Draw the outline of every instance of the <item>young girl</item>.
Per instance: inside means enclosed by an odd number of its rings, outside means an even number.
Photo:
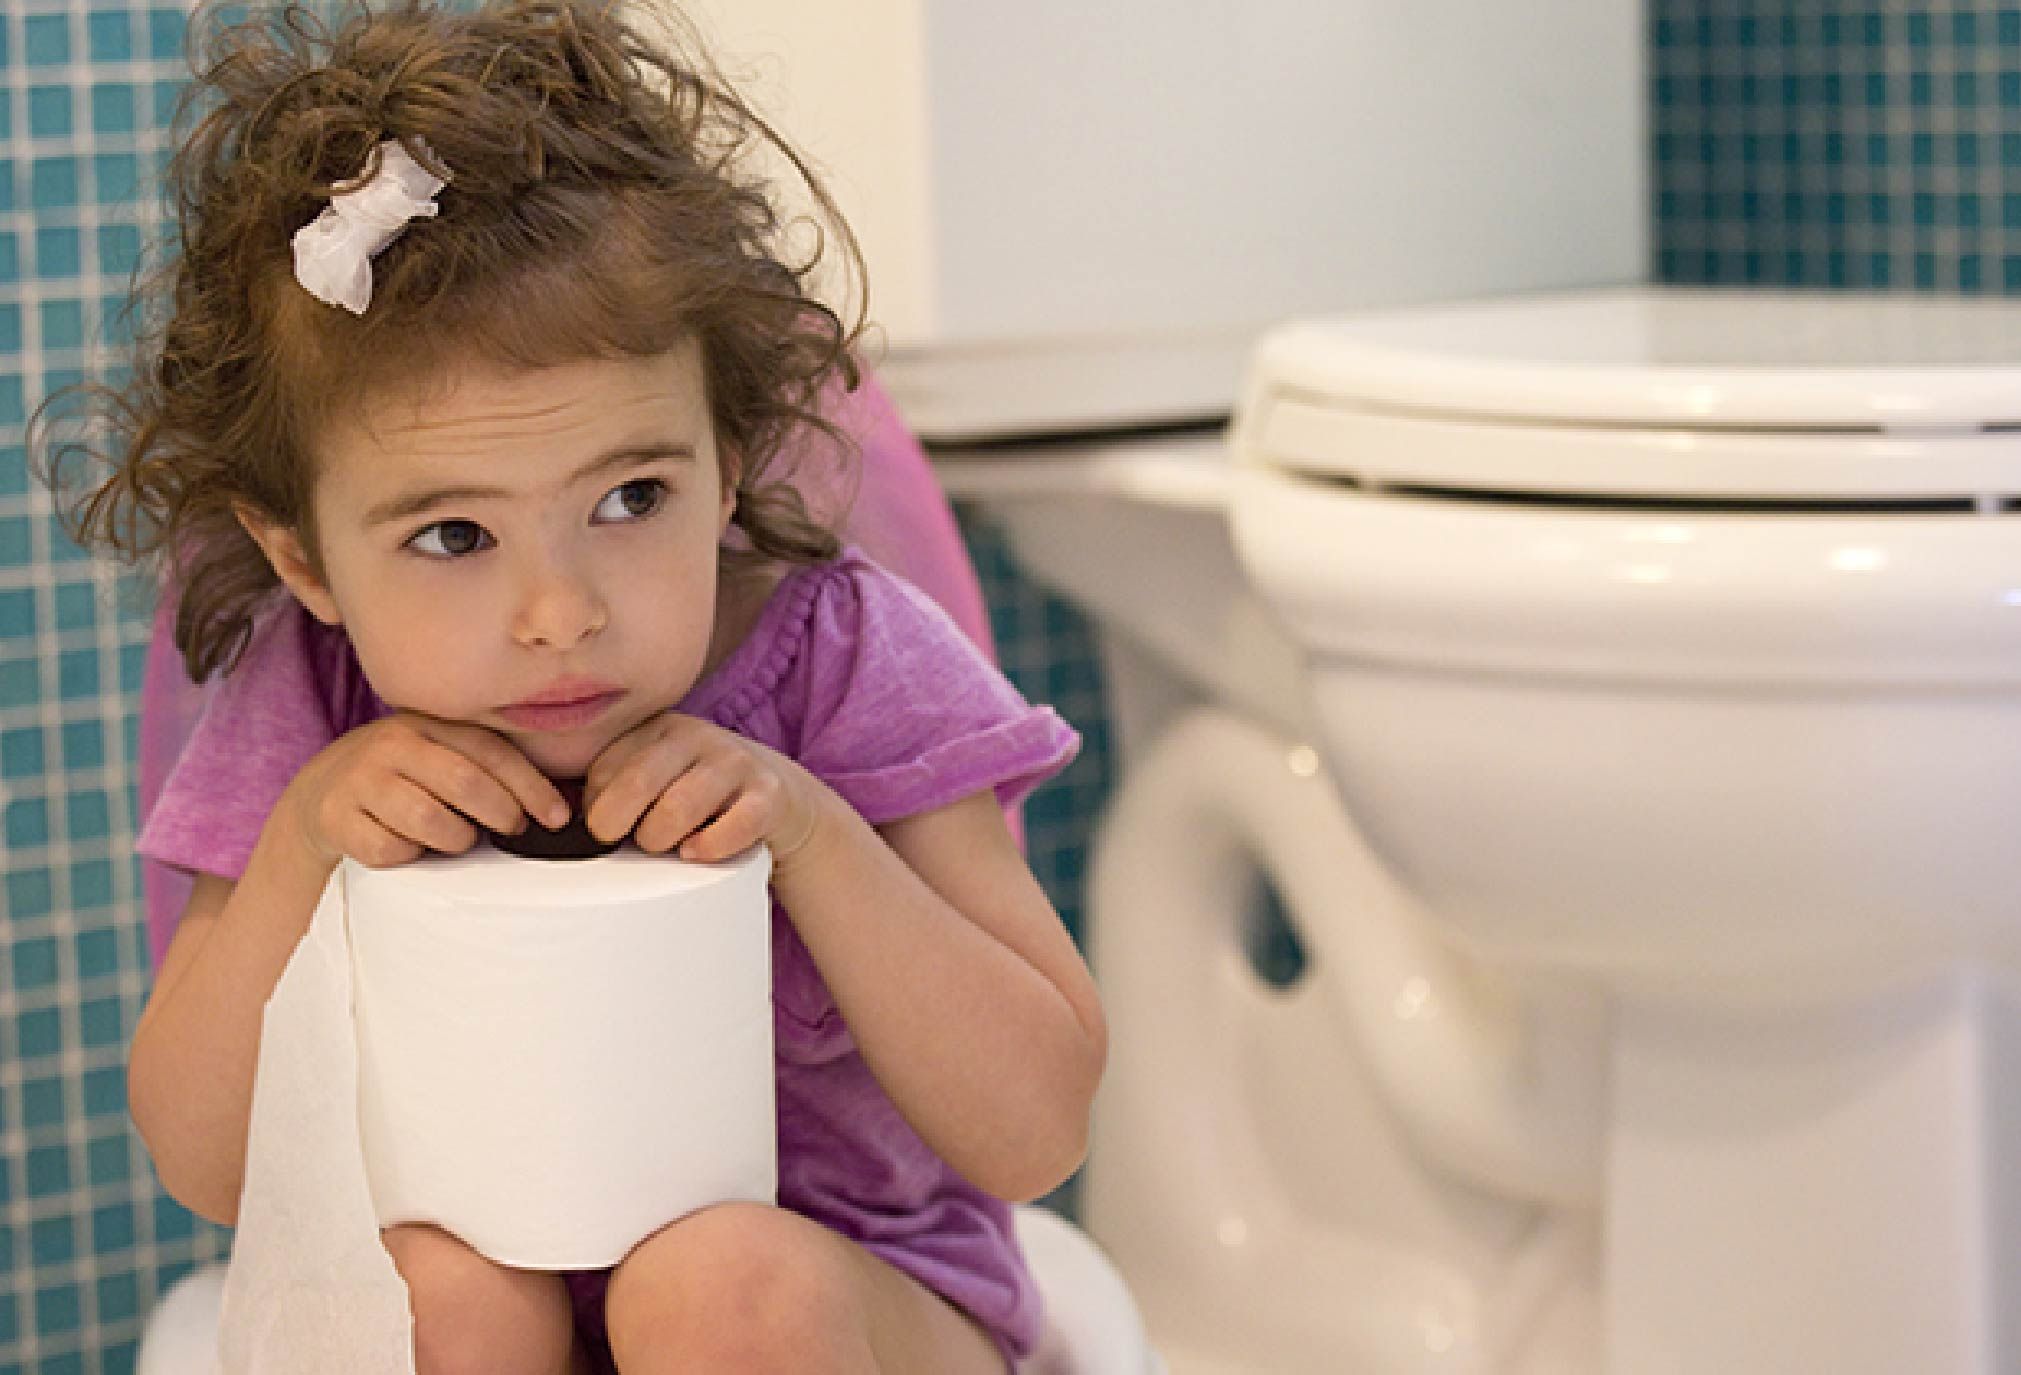
[[[113,473],[77,511],[81,533],[134,554],[164,553],[179,646],[194,678],[225,675],[143,834],[142,851],[198,876],[131,1048],[131,1108],[168,1189],[198,1213],[229,1223],[237,1205],[262,1008],[340,855],[387,866],[570,815],[556,780],[584,779],[580,805],[595,836],[704,861],[765,842],[773,853],[779,1207],[721,1206],[672,1223],[603,1277],[513,1272],[426,1226],[392,1227],[384,1238],[410,1288],[420,1370],[546,1375],[586,1369],[997,1372],[1032,1345],[1040,1318],[1004,1203],[1046,1193],[1078,1164],[1104,1051],[1104,1025],[1088,974],[1008,835],[1000,807],[1068,759],[1074,739],[1053,714],[1026,705],[922,595],[835,541],[776,473],[783,442],[824,425],[812,409],[832,379],[854,380],[845,326],[805,292],[809,263],[781,260],[779,220],[746,155],[776,138],[722,83],[615,20],[613,0],[505,0],[469,14],[406,0],[322,27],[298,11],[219,30],[201,80],[212,103],[174,165],[182,241],[144,368],[111,407]]]

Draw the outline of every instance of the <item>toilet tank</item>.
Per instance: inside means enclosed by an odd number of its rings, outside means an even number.
[[[876,317],[896,350],[922,345],[999,346],[1007,341],[1240,336],[1285,316],[1514,290],[1643,280],[1647,257],[1645,18],[1634,0],[1028,0],[1008,6],[951,0],[696,0],[690,6],[734,77],[825,170],[865,244]]]

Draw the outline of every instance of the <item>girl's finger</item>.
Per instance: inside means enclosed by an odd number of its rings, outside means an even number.
[[[360,810],[392,835],[444,854],[459,854],[469,849],[479,837],[475,825],[423,786],[405,777],[394,777],[372,791],[372,795],[361,800]]]
[[[681,859],[697,862],[714,862],[730,858],[745,851],[762,839],[770,824],[770,807],[754,793],[746,792],[736,797],[727,808],[688,835],[678,846],[677,853]]]
[[[510,834],[522,829],[526,813],[520,800],[486,764],[470,757],[454,745],[423,739],[395,764],[400,775],[463,816],[490,830]]]
[[[490,816],[478,818],[495,830],[510,832],[518,829],[519,813],[539,819],[553,830],[565,824],[570,816],[569,804],[560,790],[511,741],[491,730],[471,725],[430,719],[425,725],[423,733],[478,765],[512,797],[512,814],[501,823]]]
[[[424,847],[393,834],[362,813],[356,819],[357,835],[341,843],[340,853],[369,868],[377,869],[395,867],[412,861],[426,852]]]
[[[692,833],[707,824],[736,800],[745,772],[720,761],[698,761],[661,789],[633,830],[634,838],[641,848],[656,853],[674,848]]]
[[[649,719],[608,744],[592,763],[585,777],[585,797],[592,804],[620,776],[636,767],[641,758],[658,750],[684,761],[694,753],[697,737],[692,727],[699,725],[693,719],[669,712]]]
[[[671,734],[639,744],[615,765],[614,771],[599,777],[594,769],[585,794],[586,819],[593,834],[608,841],[636,832],[643,819],[671,787],[694,767],[695,757],[690,741]]]
[[[642,750],[658,739],[661,731],[660,724],[655,721],[635,728],[609,743],[592,762],[584,777],[585,806],[592,806],[614,779],[626,769]]]

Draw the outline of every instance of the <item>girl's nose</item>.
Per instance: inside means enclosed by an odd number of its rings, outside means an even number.
[[[566,649],[602,631],[608,622],[608,605],[594,582],[578,572],[553,564],[529,572],[514,626],[515,639],[523,646]]]

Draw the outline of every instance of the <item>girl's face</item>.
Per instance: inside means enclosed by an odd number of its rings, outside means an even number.
[[[386,399],[325,437],[314,496],[319,570],[292,532],[247,520],[283,579],[312,614],[347,631],[371,685],[391,706],[498,730],[552,777],[580,777],[609,741],[681,700],[708,663],[717,612],[718,545],[730,518],[735,493],[722,481],[698,346],[689,343],[652,359],[577,363],[529,372],[459,371],[446,386]]]

